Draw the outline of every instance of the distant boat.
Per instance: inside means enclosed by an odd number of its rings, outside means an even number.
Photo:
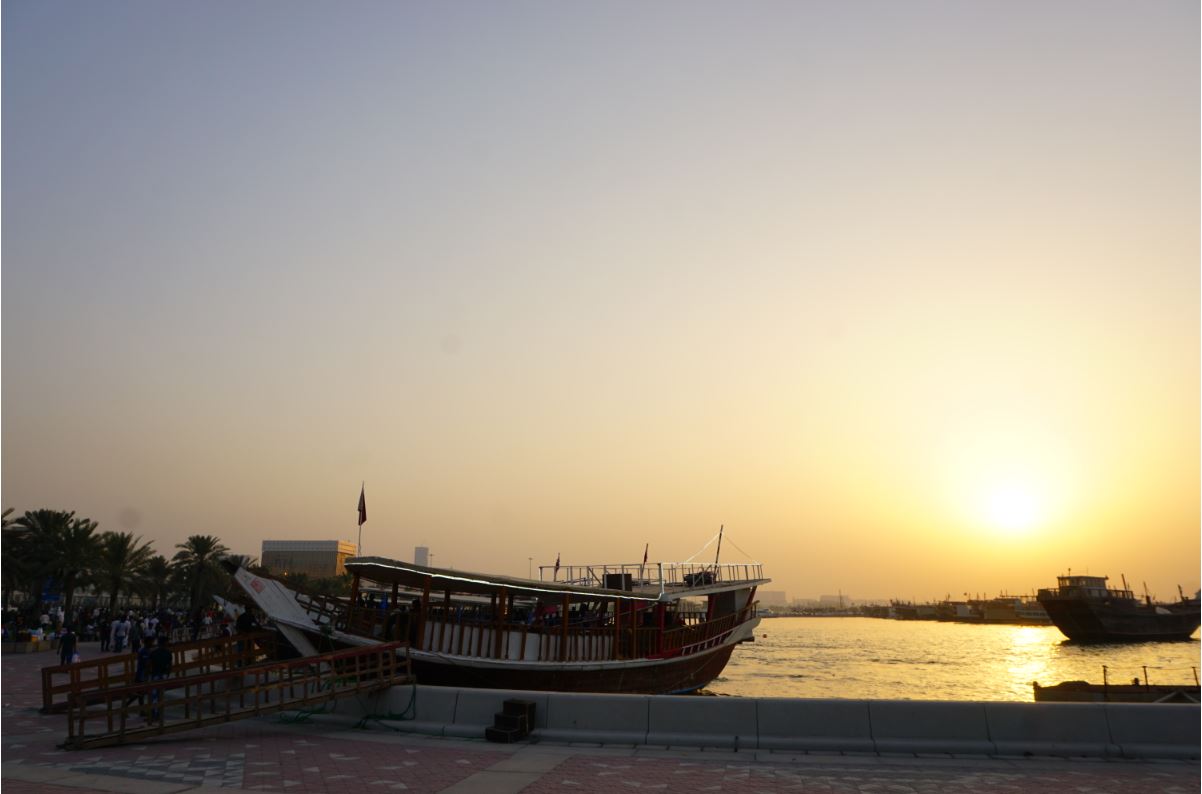
[[[978,623],[983,620],[982,612],[975,604],[965,601],[955,601],[945,600],[936,606],[937,619],[946,622],[969,622]]]
[[[1019,599],[1015,607],[1017,622],[1021,624],[1036,625],[1051,625],[1051,619],[1043,605],[1036,599],[1028,596]]]
[[[1042,604],[1035,600],[1003,594],[985,603],[983,616],[984,622],[989,623],[1048,625],[1051,621],[1049,616]]]
[[[1058,587],[1039,589],[1037,599],[1047,612],[1050,619],[1069,639],[1084,642],[1120,642],[1182,640],[1189,638],[1202,622],[1199,597],[1184,598],[1172,603],[1153,603],[1149,596],[1140,601],[1127,587],[1120,589],[1107,587],[1108,577],[1070,575],[1058,576]]]
[[[936,604],[915,604],[908,602],[895,601],[891,601],[889,616],[898,620],[938,620],[938,615]]]

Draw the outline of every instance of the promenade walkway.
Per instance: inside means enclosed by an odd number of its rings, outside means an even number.
[[[49,653],[4,655],[0,683],[0,771],[4,794],[29,792],[163,794],[220,789],[369,794],[396,791],[477,794],[650,791],[655,792],[924,792],[1163,792],[1193,794],[1201,787],[1198,763],[1048,759],[993,759],[981,757],[836,755],[541,744],[495,745],[480,741],[437,739],[397,733],[378,726],[355,730],[349,720],[318,716],[298,725],[270,717],[217,726],[122,747],[77,751],[58,750],[67,733],[64,715],[40,715],[40,667],[58,660]],[[97,656],[96,644],[84,644],[86,658]]]

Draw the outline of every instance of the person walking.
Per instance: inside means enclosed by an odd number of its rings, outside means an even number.
[[[95,618],[95,623],[100,642],[100,652],[109,652],[111,645],[111,629],[106,611],[100,611]]]
[[[162,681],[170,675],[172,667],[172,653],[169,647],[169,638],[164,635],[158,638],[157,646],[149,655],[148,663],[149,669],[149,677],[151,681]],[[156,687],[151,693],[151,703],[154,707],[161,697],[162,689]],[[152,708],[151,719],[156,721],[159,717],[159,708]]]
[[[65,665],[71,663],[76,653],[77,643],[77,637],[70,624],[64,626],[59,639],[59,647],[60,665]]]
[[[128,634],[129,648],[132,653],[137,654],[142,643],[143,633],[142,621],[139,617],[135,617],[130,623]]]
[[[114,620],[112,626],[112,632],[113,636],[112,640],[113,650],[116,653],[120,653],[124,650],[127,637],[129,633],[131,625],[127,617],[118,616]]]
[[[145,683],[148,675],[149,663],[153,641],[149,640],[136,652],[136,659],[134,680],[135,684]],[[145,720],[146,714],[143,709],[144,703],[144,694],[140,692],[136,695],[132,695],[124,702],[127,708],[133,701],[137,701],[141,715]]]

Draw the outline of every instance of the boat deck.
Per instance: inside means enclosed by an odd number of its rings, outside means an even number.
[[[672,601],[684,597],[699,597],[718,592],[759,587],[772,581],[763,576],[762,563],[705,564],[687,563],[634,563],[546,566],[539,567],[539,580],[436,568],[378,557],[363,557],[346,560],[346,569],[366,581],[396,585],[403,589],[421,591],[429,582],[436,591],[446,586],[458,593],[491,596],[503,588],[510,594],[544,597],[549,594],[568,595],[574,600],[586,600],[591,597],[614,598],[644,601]]]

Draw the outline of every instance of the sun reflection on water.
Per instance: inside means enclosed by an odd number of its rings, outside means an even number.
[[[1106,664],[1111,682],[1136,677],[1147,664],[1152,683],[1189,683],[1199,665],[1199,641],[1090,646],[1068,643],[1055,627],[968,624],[857,618],[775,618],[762,621],[755,642],[739,646],[721,677],[706,690],[723,694],[771,697],[1032,701],[1032,681],[1047,685],[1069,680],[1102,681],[1102,666]]]

